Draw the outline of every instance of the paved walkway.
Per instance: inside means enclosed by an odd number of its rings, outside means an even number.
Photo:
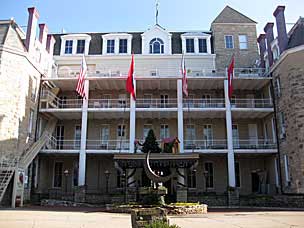
[[[92,211],[76,210],[68,212],[66,211],[54,211],[22,209],[23,210],[0,210],[0,227],[3,228],[82,228],[131,228],[130,215],[124,214],[114,214]],[[212,212],[205,215],[197,215],[181,217],[170,217],[170,224],[174,223],[184,228],[251,228],[293,228],[304,227],[304,212],[291,211],[289,212],[271,212]]]

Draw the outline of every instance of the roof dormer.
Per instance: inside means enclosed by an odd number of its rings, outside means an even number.
[[[190,33],[185,33],[181,35],[182,43],[182,51],[186,54],[212,54],[211,51],[211,35],[206,33],[200,32],[188,32]]]
[[[151,54],[170,55],[172,54],[171,49],[172,46],[171,41],[172,34],[171,34],[159,25],[155,25],[155,26],[149,29],[142,34],[142,54],[146,55]]]
[[[84,55],[82,54],[88,55],[89,49],[89,45],[91,40],[91,36],[87,34],[67,34],[69,35],[65,35],[61,36],[61,50],[60,55]]]

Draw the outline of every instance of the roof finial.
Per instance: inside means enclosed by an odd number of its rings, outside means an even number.
[[[159,0],[156,0],[156,6],[155,4],[156,10],[156,25],[158,25],[158,20],[159,6]]]

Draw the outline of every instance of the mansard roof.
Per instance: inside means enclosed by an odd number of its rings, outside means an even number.
[[[222,11],[215,19],[212,23],[212,24],[229,23],[252,23],[256,24],[258,22],[256,22],[243,14],[234,9],[229,6],[226,6]]]
[[[288,49],[299,46],[304,44],[304,18],[300,17],[296,24],[293,27],[289,33]]]
[[[89,49],[89,55],[101,55],[102,53],[103,47],[103,43],[102,36],[110,33],[84,33],[91,36],[91,39]],[[181,54],[182,52],[182,44],[181,35],[184,34],[188,33],[187,31],[181,32],[173,32],[167,31],[171,34],[172,48],[171,46],[172,54]],[[132,51],[136,54],[142,54],[142,34],[144,34],[144,32],[128,32],[126,33],[132,35]],[[54,46],[54,55],[60,55],[61,41],[61,36],[68,35],[66,34],[53,34],[54,38],[55,38],[56,42]],[[195,34],[211,34],[211,32],[208,32],[204,31],[202,32],[198,32]]]

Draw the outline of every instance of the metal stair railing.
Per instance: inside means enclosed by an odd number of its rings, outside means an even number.
[[[20,157],[15,157],[11,159],[10,159],[3,157],[2,157],[0,161],[0,202],[1,202],[3,198],[7,188],[16,169],[19,158]]]

